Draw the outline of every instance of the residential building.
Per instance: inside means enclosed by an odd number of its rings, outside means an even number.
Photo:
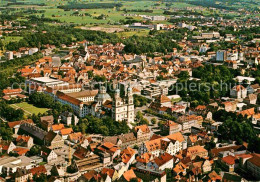
[[[54,131],[49,131],[44,138],[44,143],[47,147],[48,145],[48,148],[53,149],[60,148],[64,145],[64,141],[62,137],[58,134],[53,132]]]
[[[163,131],[164,131],[169,135],[179,132],[182,130],[182,126],[179,124],[169,120],[163,125]]]
[[[208,151],[203,147],[198,145],[196,146],[188,147],[187,150],[186,156],[191,158],[192,160],[197,156],[202,157],[200,158],[204,158],[208,157]]]
[[[13,178],[15,182],[26,182],[32,180],[33,176],[31,172],[29,170],[23,169],[18,168],[16,172],[13,174],[12,173],[12,178]]]
[[[243,99],[247,97],[247,89],[245,88],[241,85],[236,85],[238,86],[234,86],[230,91],[230,96],[238,99]]]
[[[186,148],[186,142],[183,136],[180,132],[165,136],[167,137],[160,137],[156,139],[152,140],[142,143],[138,150],[139,155],[143,154],[148,152],[157,157],[161,154],[165,152],[169,153],[170,155],[174,155],[179,151]]]
[[[34,145],[33,140],[33,138],[29,136],[22,135],[18,135],[18,137],[16,139],[16,145],[19,146],[25,147],[29,149]]]
[[[162,154],[158,157],[155,157],[152,161],[147,164],[147,167],[152,169],[155,170],[159,170],[161,171],[167,169],[172,169],[174,165],[174,163],[173,156],[171,155],[166,152]]]
[[[51,149],[46,147],[43,147],[41,150],[41,155],[47,163],[52,163],[57,161],[58,155],[54,152],[55,151]]]
[[[248,172],[254,176],[257,180],[260,180],[260,154],[258,154],[254,153],[253,155],[252,153],[253,157],[247,160],[246,165]]]
[[[50,131],[51,127],[54,122],[54,119],[52,115],[48,116],[44,116],[40,118],[40,123],[42,128],[47,131]]]
[[[178,118],[176,122],[181,125],[181,130],[185,132],[189,132],[191,131],[191,127],[196,127],[200,128],[202,126],[203,118],[202,116],[190,115],[183,115]]]

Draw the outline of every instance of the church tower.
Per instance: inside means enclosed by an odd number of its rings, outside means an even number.
[[[84,59],[86,61],[89,59],[90,55],[88,49],[87,44],[86,42],[85,48],[86,49],[84,49],[86,53]]]
[[[129,85],[128,89],[127,90],[127,120],[128,124],[133,123],[135,118],[134,109],[133,95],[131,86]]]

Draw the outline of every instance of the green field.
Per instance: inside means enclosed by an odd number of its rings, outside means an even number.
[[[24,110],[26,116],[27,115],[35,114],[37,115],[39,113],[44,113],[48,111],[48,109],[46,108],[40,108],[33,106],[33,105],[26,102],[22,102],[22,103],[11,104],[10,106],[14,108],[19,109],[19,108],[23,110]]]
[[[23,38],[19,36],[6,36],[1,39],[5,44],[8,44],[10,42],[17,42]]]
[[[125,13],[124,9],[125,10],[143,10],[148,9],[153,11],[152,13],[146,12],[136,12],[132,11],[126,12],[131,14],[152,15],[163,15],[164,10],[166,7],[171,8],[182,8],[190,6],[194,6],[183,2],[172,2],[170,6],[166,6],[166,3],[162,3],[155,1],[149,0],[139,1],[119,0],[121,1],[111,0],[97,0],[93,1],[81,0],[77,2],[86,4],[97,3],[120,3],[124,5],[118,11],[116,8],[98,9],[89,9],[75,10],[65,11],[56,7],[59,6],[68,4],[68,1],[62,0],[26,0],[20,1],[16,1],[26,3],[26,5],[11,5],[7,7],[18,12],[28,8],[34,7],[35,10],[44,10],[44,13],[32,13],[35,15],[41,17],[43,16],[47,18],[56,19],[63,23],[70,23],[87,26],[100,25],[104,26],[108,24],[114,24],[114,23],[118,24],[119,20],[124,20],[127,18],[121,15]],[[104,19],[97,19],[95,18],[103,14],[107,17]],[[41,4],[39,3],[43,3],[47,6],[38,6],[35,4]],[[135,19],[142,20],[142,18],[138,17],[132,17]],[[33,14],[29,14],[22,19],[26,21],[26,17]],[[85,12],[91,15],[92,16],[85,16]]]

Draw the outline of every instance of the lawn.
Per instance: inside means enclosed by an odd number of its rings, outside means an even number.
[[[44,113],[49,110],[46,108],[40,108],[33,106],[33,105],[26,102],[22,102],[22,103],[11,104],[10,106],[17,109],[21,108],[21,109],[25,111],[25,115],[29,115],[33,114]]]
[[[129,37],[134,35],[141,36],[147,36],[149,34],[149,30],[141,30],[143,29],[136,31],[122,32],[115,33],[120,37]]]
[[[20,36],[6,36],[2,38],[2,41],[4,41],[6,45],[7,44],[10,42],[17,42],[22,39],[24,38]]]

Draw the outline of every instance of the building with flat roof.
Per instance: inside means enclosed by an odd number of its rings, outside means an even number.
[[[38,87],[42,87],[43,88],[47,86],[53,87],[56,86],[64,86],[64,87],[69,85],[69,83],[56,79],[48,77],[39,77],[37,78],[31,78],[31,79],[27,81],[27,85],[29,85],[29,94],[30,94],[37,90]]]

